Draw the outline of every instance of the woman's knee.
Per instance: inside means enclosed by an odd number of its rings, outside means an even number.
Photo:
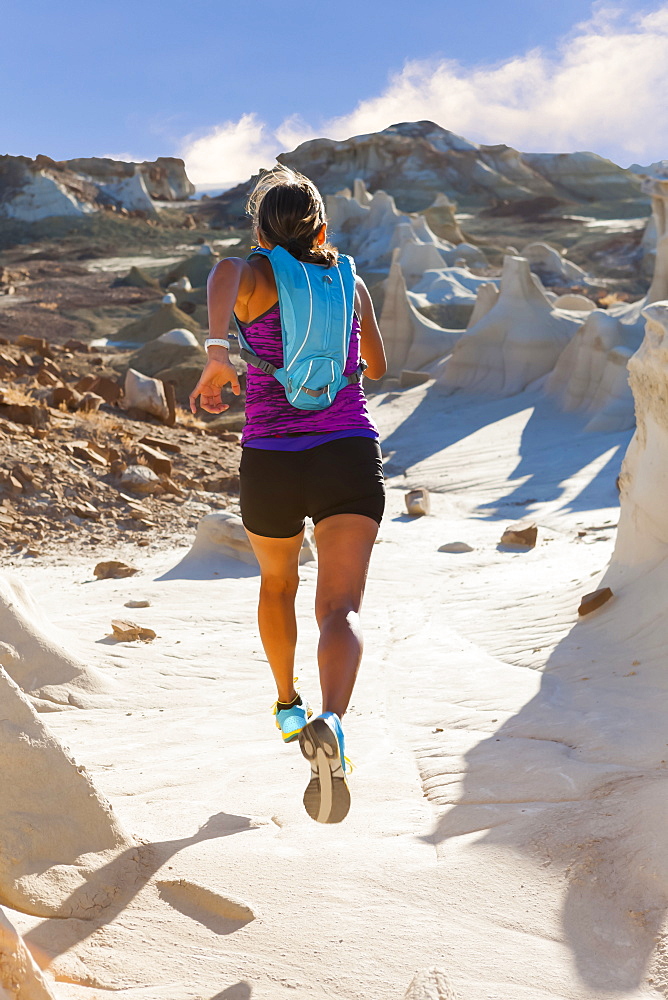
[[[343,598],[317,602],[316,607],[316,618],[320,628],[339,625],[356,628],[359,618],[359,606],[357,602],[349,598]]]
[[[293,574],[263,574],[261,580],[261,593],[266,596],[278,598],[284,598],[295,597],[299,586],[299,577],[297,572]]]

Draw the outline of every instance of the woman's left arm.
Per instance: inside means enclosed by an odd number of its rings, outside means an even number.
[[[372,301],[369,293],[363,280],[357,275],[356,288],[356,297],[358,305],[361,332],[360,341],[361,355],[367,363],[366,377],[375,380],[382,378],[387,370],[386,356]]]

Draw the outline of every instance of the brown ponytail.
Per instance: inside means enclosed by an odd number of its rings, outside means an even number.
[[[261,236],[269,243],[282,246],[297,259],[331,266],[337,263],[337,249],[328,243],[318,246],[317,241],[318,234],[327,221],[323,200],[316,186],[306,177],[281,165],[261,176],[247,203],[247,210],[253,220],[257,236]]]

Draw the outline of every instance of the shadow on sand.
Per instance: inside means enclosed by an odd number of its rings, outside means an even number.
[[[552,874],[562,895],[561,934],[572,953],[580,979],[596,994],[602,990],[625,993],[643,986],[650,964],[659,969],[661,983],[668,967],[668,942],[662,929],[668,904],[668,737],[661,723],[668,711],[668,694],[648,675],[644,685],[631,668],[632,644],[614,637],[614,619],[623,617],[622,597],[575,626],[548,658],[539,692],[491,736],[475,745],[465,756],[466,771],[458,801],[441,817],[428,841],[437,845],[452,838],[483,831],[472,850],[491,846],[525,854],[536,868],[536,888],[526,885],[528,896],[541,891],[541,884]],[[443,774],[450,774],[444,757]]]
[[[602,484],[608,496],[604,503],[614,504],[618,501],[615,482],[632,430],[603,434],[583,431],[588,417],[581,413],[564,413],[540,391],[527,391],[511,397],[492,399],[461,392],[447,395],[433,385],[412,413],[393,432],[383,439],[383,453],[392,455],[385,467],[388,475],[397,475],[423,464],[420,472],[426,486],[437,492],[448,492],[448,471],[440,463],[438,480],[445,480],[445,485],[431,483],[428,462],[439,453],[480,430],[523,411],[531,411],[521,435],[519,461],[507,478],[511,482],[522,481],[493,502],[481,504],[478,510],[484,518],[494,520],[518,515],[511,508],[557,501],[563,495],[563,483],[611,450],[610,458],[578,495],[563,509],[586,510],[591,508],[593,495],[597,494],[599,503]],[[458,471],[453,466],[453,489],[459,488]]]
[[[27,944],[42,967],[89,937],[100,928],[112,922],[131,902],[157,872],[178,852],[206,840],[216,839],[253,829],[250,818],[221,812],[211,817],[192,837],[176,840],[152,843],[130,848],[93,873],[96,883],[111,887],[106,905],[96,908],[90,918],[51,918],[41,923],[24,936]],[[85,884],[63,903],[64,912],[85,912],[86,906],[90,907],[89,888]]]

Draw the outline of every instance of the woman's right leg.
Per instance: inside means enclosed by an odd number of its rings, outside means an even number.
[[[294,685],[294,666],[297,631],[295,611],[295,599],[299,582],[299,557],[304,531],[290,538],[277,538],[255,535],[246,529],[249,540],[260,565],[261,581],[258,611],[258,620],[261,640],[276,683],[279,702],[290,703],[296,696]]]

